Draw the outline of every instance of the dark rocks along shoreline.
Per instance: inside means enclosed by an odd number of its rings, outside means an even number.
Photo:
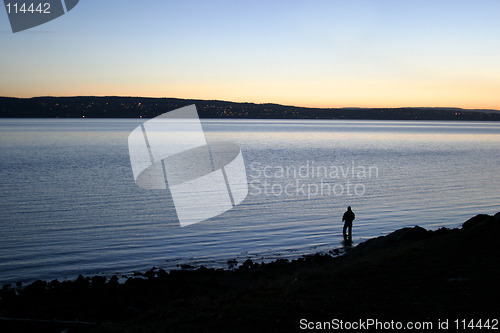
[[[0,292],[0,332],[150,332],[209,331],[267,331],[284,332],[300,330],[299,320],[318,321],[374,319],[408,321],[471,319],[499,319],[500,279],[500,212],[493,216],[482,214],[467,220],[460,229],[440,229],[431,231],[418,227],[400,229],[388,235],[366,241],[336,257],[318,254],[290,261],[283,258],[267,264],[259,264],[248,260],[234,270],[200,268],[196,269],[167,271],[155,269],[129,278],[122,284],[116,276],[109,278],[100,276],[86,277],[80,276],[74,281],[37,281],[20,289],[5,285]]]

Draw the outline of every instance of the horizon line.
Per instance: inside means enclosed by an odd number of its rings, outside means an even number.
[[[205,101],[213,101],[230,103],[241,104],[267,105],[266,104],[278,105],[286,107],[290,107],[314,109],[390,109],[413,108],[446,109],[476,110],[482,111],[495,111],[500,112],[500,109],[484,108],[467,108],[455,106],[382,106],[374,107],[344,106],[338,106],[334,107],[330,106],[326,107],[291,105],[272,102],[263,102],[265,103],[243,101],[245,102],[216,99],[185,98],[175,97],[164,97],[140,96],[108,95],[78,95],[56,96],[47,95],[45,96],[19,97],[15,96],[0,96],[0,98],[32,99],[41,98],[83,98],[87,97],[104,98],[134,98],[157,99],[175,99],[182,100]]]

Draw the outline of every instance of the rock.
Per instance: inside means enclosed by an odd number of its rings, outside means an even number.
[[[60,287],[61,283],[62,282],[60,282],[56,279],[53,280],[47,285],[51,288],[56,288]]]
[[[103,276],[97,276],[97,275],[93,277],[92,278],[91,282],[93,286],[103,285],[105,284],[107,279]]]
[[[203,274],[213,271],[213,270],[206,267],[206,266],[203,265],[201,266],[197,269],[196,270],[197,273],[201,273]]]
[[[466,282],[470,281],[470,278],[466,277],[458,277],[454,278],[450,278],[449,277],[448,282]]]
[[[411,240],[417,240],[425,238],[429,235],[429,232],[425,229],[421,227],[417,226],[416,226],[412,228],[405,228],[397,230],[387,236],[387,240],[392,243],[394,243]]]
[[[0,291],[0,303],[1,305],[2,301],[10,301],[16,298],[16,291],[12,288],[10,288],[10,285],[3,285],[2,289]]]
[[[125,281],[125,285],[130,286],[138,287],[142,285],[144,285],[143,284],[145,280],[141,278],[135,277],[130,277]]]
[[[494,216],[495,220],[498,222],[500,222],[500,212],[497,212]]]
[[[433,232],[435,236],[440,236],[448,233],[452,230],[444,227],[442,227],[437,230],[436,230]]]
[[[140,310],[136,307],[132,306],[128,306],[127,309],[128,314],[131,315],[136,315],[140,313]]]
[[[281,258],[267,264],[267,267],[271,267],[282,266],[286,265],[290,262],[289,261],[288,259]]]
[[[119,281],[119,279],[117,275],[113,275],[109,280],[108,284],[113,285],[118,285]]]
[[[486,214],[479,214],[474,217],[470,218],[470,219],[463,223],[462,228],[465,229],[473,229],[482,228],[487,226],[495,222],[496,218]]]
[[[429,237],[433,233],[421,227],[417,226],[411,228],[408,227],[397,230],[388,235],[378,237],[374,239],[371,239],[359,244],[357,247],[349,251],[350,254],[356,254],[370,252],[375,250],[380,249],[386,248],[395,244],[418,240],[423,239]]]
[[[88,279],[87,279],[81,275],[79,275],[77,279],[74,282],[75,287],[80,288],[84,288],[88,286],[89,284],[89,283]]]
[[[154,270],[150,270],[148,271],[143,275],[149,279],[153,279],[155,277],[156,273]]]
[[[47,282],[45,281],[38,280],[34,282],[26,287],[24,288],[26,289],[22,290],[22,293],[28,295],[36,295],[40,294],[47,289]]]
[[[251,259],[247,259],[240,267],[240,269],[247,269],[253,267],[254,265],[253,261]]]
[[[157,273],[158,278],[162,278],[163,279],[168,277],[168,272],[167,272],[163,269],[159,269]]]

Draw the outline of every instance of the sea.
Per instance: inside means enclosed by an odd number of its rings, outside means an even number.
[[[256,262],[267,262],[281,258],[292,259],[315,253],[338,253],[367,239],[383,235],[404,227],[420,226],[428,229],[457,228],[466,220],[479,213],[494,214],[500,210],[500,122],[486,122],[322,120],[256,120],[202,119],[202,126],[206,140],[231,142],[240,145],[249,193],[241,203],[219,215],[181,228],[175,207],[167,190],[143,189],[135,183],[127,140],[131,132],[147,119],[0,119],[0,284],[27,283],[36,280],[73,279],[80,275],[125,276],[154,267],[168,270],[193,267],[231,268],[249,259]],[[355,214],[352,246],[342,241],[342,215],[350,205]],[[210,188],[205,188],[206,195],[210,197]]]

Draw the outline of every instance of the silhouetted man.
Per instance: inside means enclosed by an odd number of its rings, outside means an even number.
[[[352,223],[355,218],[355,213],[351,210],[351,206],[348,206],[346,211],[343,216],[342,221],[344,221],[343,234],[345,240],[351,240],[352,238]],[[347,232],[347,228],[348,230],[348,235]]]

